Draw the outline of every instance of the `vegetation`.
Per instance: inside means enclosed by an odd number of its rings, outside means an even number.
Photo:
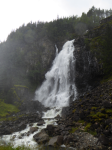
[[[9,145],[10,146],[0,146],[0,150],[32,150],[30,148],[22,147],[13,148],[13,147]]]
[[[6,117],[6,116],[11,114],[12,113],[17,113],[19,111],[17,107],[13,105],[4,103],[1,99],[0,101],[0,117]]]
[[[98,30],[96,30],[96,28],[92,31],[95,36],[89,41],[88,39],[88,43],[86,42],[90,47],[91,50],[94,54],[101,65],[102,69],[102,70],[104,73],[104,78],[102,82],[105,81],[107,80],[105,79],[111,79],[112,75],[112,31],[111,24],[112,26],[112,21],[110,21],[110,22],[102,24],[99,27],[98,25]],[[87,34],[91,34],[90,32]]]
[[[77,129],[78,131],[78,127],[74,127],[76,128],[71,128],[73,129],[69,132],[72,133],[74,133]]]
[[[10,145],[5,145],[7,146],[0,146],[0,150],[32,150],[32,148],[24,147],[25,146],[20,146],[16,148],[14,148]],[[34,150],[49,150],[50,148],[47,146],[39,146]],[[54,150],[61,150],[61,148],[59,147],[54,148],[56,147],[52,147],[51,149]],[[66,148],[64,149],[66,150]]]
[[[80,120],[77,122],[84,124],[86,122],[84,120]]]
[[[89,131],[87,130],[91,127],[91,123],[89,123],[85,126],[85,130],[83,131]]]

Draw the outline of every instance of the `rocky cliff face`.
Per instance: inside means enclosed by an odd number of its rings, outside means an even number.
[[[10,86],[7,89],[7,85],[3,88],[8,90],[4,92],[4,95],[7,95],[6,102],[7,100],[10,104],[10,101],[16,101],[17,97],[16,99],[13,92],[9,101],[10,96],[9,91],[16,85],[22,85],[28,87],[28,91],[24,93],[28,93],[30,90],[34,91],[30,95],[33,95],[35,90],[43,81],[45,77],[45,73],[49,70],[55,57],[56,51],[55,44],[57,45],[59,53],[62,48],[63,45],[67,40],[60,41],[56,43],[54,43],[46,36],[45,36],[37,41],[36,41],[32,44],[22,46],[13,52],[13,57],[11,56],[10,55],[9,60],[13,60],[10,65],[12,69],[13,70],[9,69],[10,73],[10,77],[7,73],[8,81],[12,81],[10,85],[7,83]],[[75,79],[76,86],[79,94],[84,92],[94,85],[94,82],[101,73],[101,67],[98,63],[96,58],[92,55],[90,51],[85,45],[84,38],[77,38],[74,43],[75,48],[74,55],[76,59],[75,69],[75,73],[71,75],[72,80],[74,77]],[[19,96],[22,101],[22,96],[22,92],[20,92]],[[28,100],[33,98],[33,96],[29,96]],[[4,58],[4,62],[6,65],[6,58],[5,60]],[[9,67],[8,62],[7,64],[7,68]],[[12,48],[10,51],[12,52]],[[32,86],[33,86],[33,90],[32,90]],[[16,58],[17,56],[17,59],[13,59]]]
[[[10,103],[18,102],[18,100],[22,101],[24,98],[25,97],[25,100],[29,99],[29,100],[33,98],[35,89],[42,83],[45,77],[45,73],[49,70],[52,64],[52,62],[55,57],[56,52],[55,43],[54,43],[47,38],[47,36],[45,36],[40,39],[32,43],[25,43],[22,45],[18,44],[18,48],[17,45],[10,41],[5,44],[9,45],[12,44],[14,48],[12,49],[11,47],[10,49],[2,47],[2,45],[1,44],[0,51],[0,61],[0,65],[1,69],[0,76],[0,98],[5,100],[5,102]],[[23,87],[27,87],[26,90],[22,91],[23,89]],[[8,49],[10,52],[11,53],[7,53]],[[15,89],[18,85],[19,89],[17,88]],[[30,95],[31,96],[24,96],[26,95]]]
[[[34,80],[34,82],[37,82],[38,85],[38,81],[40,77],[40,82],[42,82],[44,78],[45,73],[48,71],[52,64],[52,60],[54,59],[56,51],[55,48],[55,44],[52,42],[46,37],[45,37],[41,39],[35,43],[36,44],[32,46],[32,49],[26,53],[25,59],[26,67],[26,75],[31,77],[31,80]]]
[[[102,76],[103,72],[102,71],[102,67],[98,62],[96,58],[90,51],[86,46],[84,40],[84,38],[77,38],[74,43],[75,48],[74,55],[76,59],[75,70],[75,82],[77,89],[79,93],[82,93],[89,89],[90,89],[96,85],[96,82],[99,77]]]

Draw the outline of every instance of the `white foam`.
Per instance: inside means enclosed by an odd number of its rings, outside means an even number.
[[[60,108],[65,107],[69,105],[69,99],[72,93],[73,94],[75,98],[77,94],[75,85],[72,80],[72,83],[71,80],[71,74],[73,74],[74,73],[75,59],[73,54],[74,50],[74,46],[73,44],[74,40],[73,40],[65,43],[62,50],[61,50],[59,54],[57,54],[52,66],[51,70],[47,72],[45,76],[46,78],[46,79],[43,83],[41,87],[36,91],[35,96],[35,100],[39,100],[44,106],[52,108],[57,107],[55,108]],[[72,72],[71,70],[72,68]]]
[[[21,136],[21,134],[26,133],[30,130],[30,126],[28,124],[26,128],[26,129],[23,130],[19,132],[14,132],[13,134],[9,135],[4,135],[1,139],[1,141],[5,141],[6,144],[10,143],[14,146],[12,147],[16,147],[24,145],[26,147],[30,147],[32,149],[39,147],[38,146],[37,142],[34,141],[33,136],[37,133],[39,133],[42,129],[46,128],[48,124],[52,124],[57,125],[56,122],[56,120],[54,119],[50,120],[45,120],[45,124],[41,126],[37,126],[37,123],[35,123],[34,122],[33,127],[37,127],[39,128],[38,131],[34,132],[35,133],[28,135],[30,136],[24,135],[26,136]]]

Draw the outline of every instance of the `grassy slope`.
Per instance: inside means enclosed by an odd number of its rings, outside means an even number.
[[[31,150],[28,148],[21,147],[13,148],[11,147],[13,146],[0,146],[0,150]]]
[[[19,111],[17,107],[13,105],[4,103],[3,101],[0,101],[0,118],[3,117],[7,117],[5,116],[12,114],[10,113],[15,113]]]

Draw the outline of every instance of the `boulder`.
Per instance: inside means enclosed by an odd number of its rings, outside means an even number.
[[[73,137],[71,136],[64,136],[63,144],[64,143],[66,145],[70,144],[69,143],[74,141]]]
[[[112,135],[109,139],[109,146],[112,146]]]
[[[111,134],[112,133],[108,130],[104,130],[103,133],[105,136],[110,136]]]
[[[63,107],[62,110],[61,114],[64,119],[68,114],[69,108],[69,107]]]
[[[106,125],[112,124],[112,119],[107,119],[105,122]]]
[[[18,130],[19,131],[23,130],[27,127],[26,126],[25,122],[22,122],[17,126]]]
[[[37,131],[38,129],[38,127],[31,127],[30,129],[30,133],[33,133]]]
[[[56,137],[52,137],[49,142],[48,145],[51,146],[56,147],[54,146],[59,146],[63,144],[63,136],[54,136]]]
[[[34,139],[37,143],[42,144],[43,142],[43,144],[47,142],[49,139],[49,137],[45,131],[46,130],[40,130],[42,131],[38,133],[33,136]]]
[[[55,127],[52,125],[47,125],[47,128],[46,129],[49,136],[52,136],[54,132]]]
[[[103,102],[104,109],[105,108],[111,108],[112,106],[111,102],[110,102],[106,100]]]
[[[3,135],[7,135],[12,134],[12,130],[10,129],[1,129],[0,132],[0,136]]]
[[[41,125],[45,124],[44,120],[42,120],[38,122],[37,125],[37,126],[41,126]]]
[[[102,145],[108,146],[109,144],[109,139],[104,135],[100,135],[99,139],[98,137],[97,145],[99,141]]]

